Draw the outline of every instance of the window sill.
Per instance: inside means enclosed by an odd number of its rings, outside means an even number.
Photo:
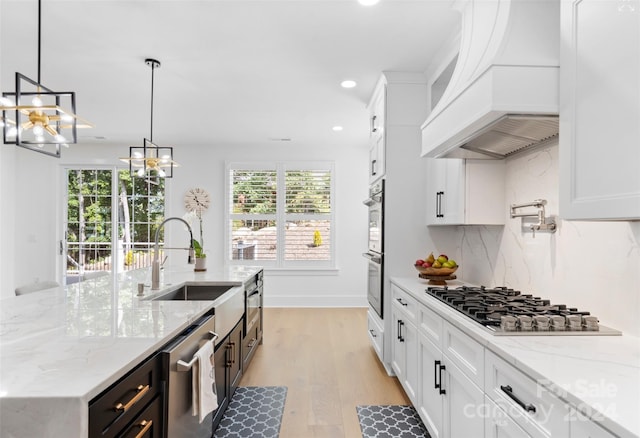
[[[265,273],[270,276],[335,276],[339,275],[339,269],[334,267],[320,267],[316,268],[308,267],[290,268],[292,267],[284,268],[278,268],[265,266],[263,269]]]

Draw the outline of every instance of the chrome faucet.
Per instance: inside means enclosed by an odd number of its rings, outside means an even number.
[[[530,226],[534,239],[536,230],[539,231],[545,231],[556,232],[556,225],[553,221],[547,222],[545,211],[546,200],[542,199],[537,199],[532,202],[523,204],[511,204],[510,215],[511,218],[522,217],[537,217],[539,223],[533,224]],[[535,213],[516,213],[516,209],[523,208],[526,207],[535,207],[538,211]]]
[[[159,248],[159,236],[160,231],[168,221],[174,220],[178,220],[184,223],[188,228],[190,235],[188,254],[188,264],[195,264],[195,251],[193,245],[193,236],[192,229],[188,223],[183,219],[179,217],[169,217],[161,223],[155,233],[154,254],[152,265],[152,283],[151,290],[158,290],[160,287],[160,271]]]

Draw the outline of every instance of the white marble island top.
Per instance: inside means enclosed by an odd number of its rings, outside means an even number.
[[[110,275],[67,286],[0,300],[0,437],[86,437],[88,433],[88,402],[213,307],[211,301],[152,301],[148,286],[143,298],[138,297],[137,283],[150,283],[150,268],[119,274],[114,282]],[[240,286],[259,271],[262,267],[240,266],[197,273],[190,267],[164,268],[161,278],[161,289],[154,296],[181,284],[197,284],[218,283]]]
[[[620,437],[640,437],[640,338],[626,335],[618,336],[561,336],[496,336],[475,321],[426,293],[427,282],[416,277],[391,278],[394,283],[401,287],[422,303],[481,344],[519,369],[536,381],[541,390],[548,390],[584,415]],[[450,281],[449,287],[456,287],[464,284],[459,281]]]

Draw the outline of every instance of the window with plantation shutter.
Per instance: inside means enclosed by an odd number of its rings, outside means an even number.
[[[231,163],[227,165],[227,259],[233,263],[254,263],[258,260],[262,265],[277,267],[332,267],[334,258],[333,237],[333,192],[332,185],[334,164],[326,162],[309,163]]]

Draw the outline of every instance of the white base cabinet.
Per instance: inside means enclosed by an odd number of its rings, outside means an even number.
[[[426,225],[472,225],[476,224],[489,225],[504,225],[507,213],[505,201],[505,160],[483,160],[439,159],[427,158]]]
[[[418,362],[420,372],[417,410],[430,434],[433,438],[452,437],[482,436],[484,428],[484,419],[481,410],[484,401],[483,380],[484,347],[453,327],[425,306],[420,305],[418,344],[419,351]]]
[[[391,307],[393,335],[392,342],[392,366],[407,395],[414,405],[417,401],[416,397],[418,382],[418,344],[417,331],[415,323],[417,306],[416,300],[392,284],[392,305]]]

